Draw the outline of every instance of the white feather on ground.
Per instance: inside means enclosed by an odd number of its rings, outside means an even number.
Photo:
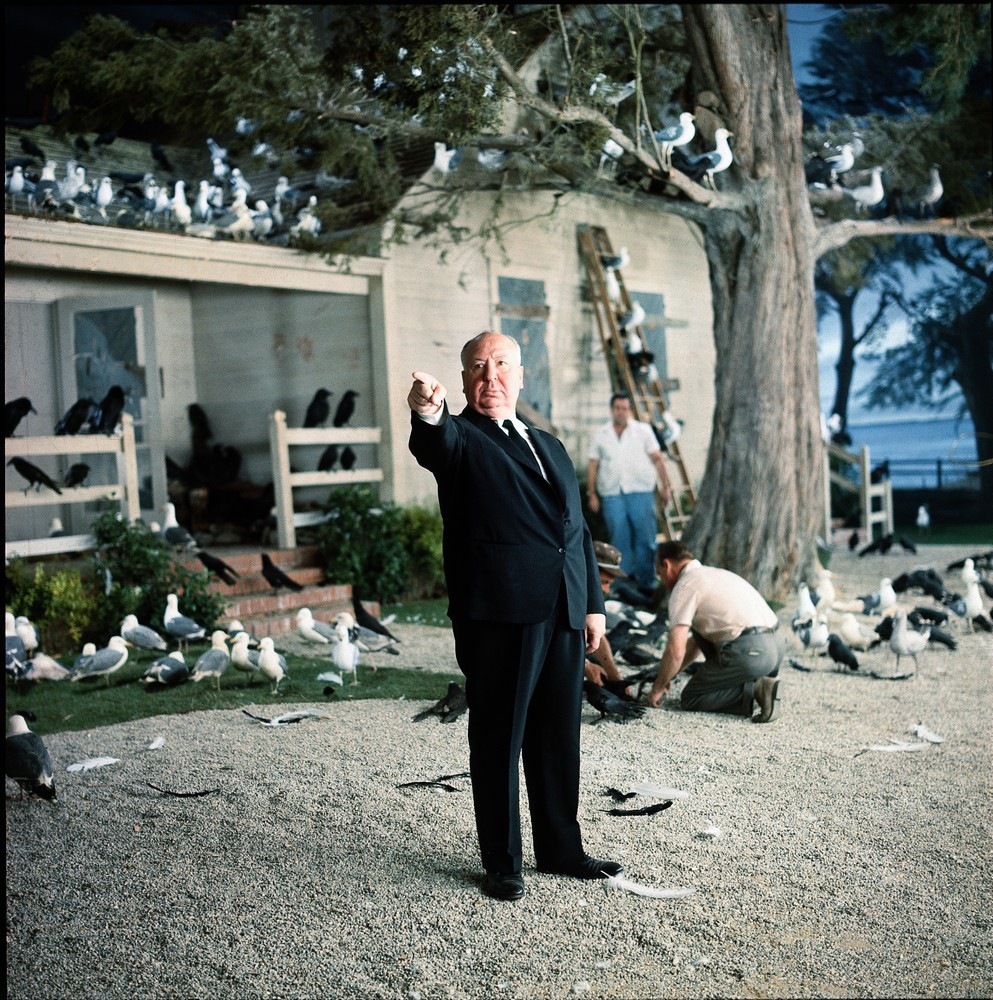
[[[604,881],[609,889],[625,891],[644,896],[656,898],[680,898],[693,894],[696,890],[692,887],[659,888],[642,885],[618,875],[619,876],[607,876]]]
[[[95,757],[85,759],[74,763],[67,766],[67,771],[72,772],[84,772],[121,762],[119,759],[110,757]]]

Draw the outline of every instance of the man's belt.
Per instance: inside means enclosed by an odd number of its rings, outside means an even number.
[[[756,634],[770,634],[775,632],[778,627],[778,623],[775,627],[757,626],[749,627],[742,630],[738,637]]]

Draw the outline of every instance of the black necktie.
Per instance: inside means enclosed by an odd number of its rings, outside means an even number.
[[[508,437],[512,447],[527,464],[536,471],[540,472],[541,470],[534,453],[529,445],[517,430],[512,420],[508,418],[503,423],[503,427],[508,431]]]

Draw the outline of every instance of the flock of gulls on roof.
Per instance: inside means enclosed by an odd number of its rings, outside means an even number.
[[[305,238],[319,236],[322,226],[317,210],[319,193],[330,194],[352,183],[317,170],[312,187],[304,190],[294,187],[286,176],[280,176],[266,198],[261,197],[240,167],[230,159],[229,150],[208,136],[205,143],[204,176],[194,180],[162,180],[163,175],[175,176],[175,169],[160,145],[149,144],[149,169],[143,172],[112,170],[100,177],[91,176],[84,162],[93,145],[106,148],[118,138],[115,133],[106,133],[91,142],[81,135],[75,140],[76,158],[68,159],[61,165],[27,134],[20,137],[22,156],[5,160],[6,208],[96,224],[132,228],[169,230],[203,238],[249,239],[277,246],[297,245]],[[273,163],[273,153],[262,142],[256,142],[251,153],[252,160]],[[241,138],[250,134],[254,124],[241,119],[235,129]]]

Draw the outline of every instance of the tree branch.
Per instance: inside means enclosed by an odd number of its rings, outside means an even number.
[[[943,235],[982,240],[989,246],[993,246],[993,212],[985,212],[960,218],[921,220],[904,220],[893,218],[874,220],[842,220],[817,227],[814,240],[814,255],[817,260],[830,251],[845,245],[853,239],[889,235]]]

